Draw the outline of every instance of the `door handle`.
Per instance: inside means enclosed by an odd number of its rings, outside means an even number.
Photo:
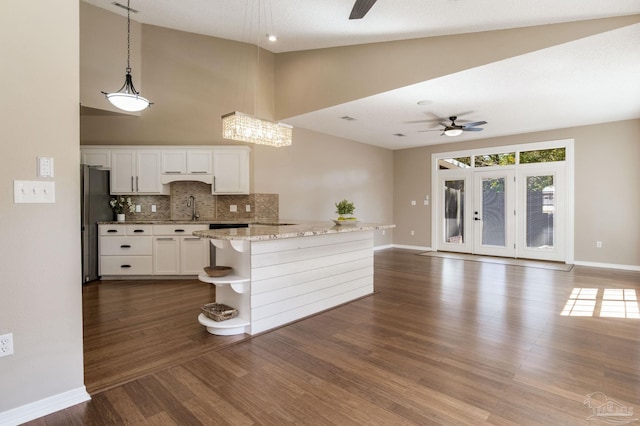
[[[476,217],[473,219],[476,221],[481,221],[481,219]]]

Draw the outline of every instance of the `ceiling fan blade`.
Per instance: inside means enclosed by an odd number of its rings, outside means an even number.
[[[479,127],[474,127],[466,128],[468,127],[463,127],[462,130],[465,131],[481,131],[484,129]]]
[[[449,127],[452,124],[450,123],[438,122],[440,123],[437,123],[445,128]]]
[[[371,7],[375,4],[377,0],[356,0],[350,15],[349,18],[350,20],[355,19],[361,19],[367,14]]]
[[[467,123],[463,124],[463,127],[473,127],[483,125],[488,123],[485,121],[479,121],[477,122]]]
[[[432,129],[430,130],[421,130],[417,132],[427,132],[442,131],[442,129]]]

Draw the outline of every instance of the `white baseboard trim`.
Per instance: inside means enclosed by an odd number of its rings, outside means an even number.
[[[391,248],[394,246],[391,244],[386,245],[374,246],[373,250],[375,251]]]
[[[433,251],[432,248],[423,246],[404,245],[394,244],[393,244],[392,247],[396,248],[414,250],[429,251]]]
[[[77,404],[87,401],[91,399],[90,395],[86,391],[86,386],[82,387],[36,401],[4,412],[0,412],[0,425],[7,426],[15,426],[47,415],[64,409]]]
[[[574,261],[574,265],[599,268],[615,269],[633,271],[640,271],[640,266],[634,265],[613,264],[607,263],[592,262],[578,261]]]

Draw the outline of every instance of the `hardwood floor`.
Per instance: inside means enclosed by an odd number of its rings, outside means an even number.
[[[601,392],[640,417],[640,319],[600,317],[606,311],[602,295],[604,289],[640,290],[640,273],[576,267],[569,272],[420,256],[409,250],[389,249],[375,253],[375,294],[253,338],[210,336],[196,321],[199,306],[211,298],[210,288],[195,281],[104,282],[85,288],[85,322],[86,381],[92,400],[28,423],[32,425],[223,425],[280,424],[471,425],[576,425],[603,424],[604,417],[587,420],[595,412],[584,403],[593,392]],[[593,317],[560,315],[574,288],[598,288]],[[592,397],[592,406],[604,400],[598,393]]]

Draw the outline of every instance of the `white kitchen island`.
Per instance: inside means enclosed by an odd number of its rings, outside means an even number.
[[[254,335],[356,299],[373,293],[373,234],[375,230],[392,228],[396,225],[369,224],[335,225],[327,222],[295,225],[255,225],[248,228],[238,228],[196,231],[192,235],[210,239],[216,250],[216,264],[233,267],[233,273],[225,277],[213,278],[203,273],[198,277],[202,281],[216,285],[216,301],[238,309],[239,315],[235,318],[218,322],[200,314],[198,320],[210,333],[218,335],[247,334]]]

